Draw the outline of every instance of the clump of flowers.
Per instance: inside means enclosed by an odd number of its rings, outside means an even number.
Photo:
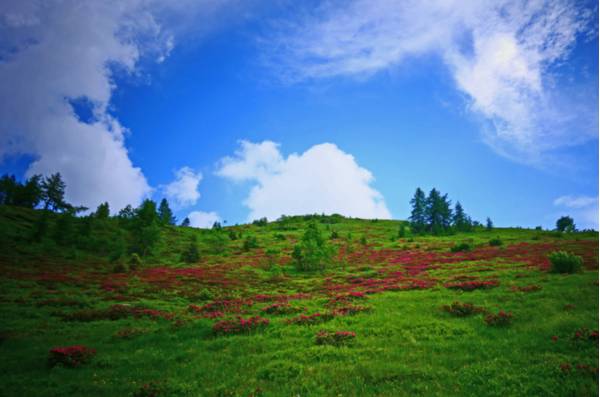
[[[577,330],[576,330],[573,336],[573,339],[577,341],[594,341],[598,342],[599,338],[598,330],[590,330],[584,327],[581,328]]]
[[[472,291],[478,289],[488,289],[496,287],[500,284],[497,280],[489,280],[487,281],[469,281],[450,283],[445,284],[444,286],[449,289],[456,289],[466,291]]]
[[[321,330],[316,334],[315,341],[316,345],[327,345],[340,346],[349,343],[354,340],[356,336],[355,332],[347,331],[329,331]]]
[[[458,317],[465,317],[483,312],[485,310],[481,307],[479,307],[469,303],[454,302],[450,305],[443,305],[442,309],[452,315]]]
[[[496,314],[491,313],[486,315],[484,319],[486,323],[490,326],[500,327],[504,327],[510,325],[512,321],[513,317],[512,313],[501,310]]]
[[[333,318],[333,314],[329,313],[321,313],[317,312],[310,315],[300,315],[288,320],[288,324],[306,325],[310,325],[322,323],[330,320]]]
[[[49,353],[48,364],[52,367],[58,364],[61,364],[66,367],[75,368],[90,361],[96,353],[96,350],[82,345],[74,345],[76,346],[56,347],[51,349]]]
[[[274,303],[262,309],[262,312],[267,314],[276,315],[281,315],[294,313],[298,311],[299,311],[299,309],[292,306],[288,303]]]
[[[218,322],[213,325],[213,332],[218,335],[226,335],[248,333],[266,327],[269,323],[268,319],[257,316],[246,319],[239,317],[235,320],[229,319],[223,320]]]
[[[371,310],[371,308],[367,306],[355,305],[347,305],[335,309],[332,311],[332,315],[335,316],[350,316],[363,312],[367,312]]]

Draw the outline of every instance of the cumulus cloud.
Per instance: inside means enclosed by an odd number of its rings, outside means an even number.
[[[598,202],[598,197],[566,195],[556,198],[552,203],[557,207],[562,208],[564,212],[568,212],[574,219],[579,228],[592,228],[598,230],[599,213]]]
[[[454,0],[424,1],[408,0],[355,0],[350,2],[327,2],[302,20],[282,23],[276,39],[268,41],[273,46],[271,60],[279,69],[285,79],[292,81],[340,76],[359,76],[363,78],[398,65],[407,60],[425,54],[435,54],[449,69],[459,90],[466,94],[470,109],[484,120],[484,140],[499,153],[515,160],[534,164],[547,160],[547,154],[557,149],[579,144],[597,138],[598,114],[597,74],[585,70],[585,66],[561,73],[576,75],[577,79],[568,79],[552,70],[565,60],[578,39],[597,35],[596,11],[578,2],[567,0],[530,1],[512,0],[469,2]]]
[[[189,167],[183,167],[175,172],[175,180],[167,185],[163,186],[163,190],[168,199],[177,207],[180,208],[190,206],[196,204],[200,197],[200,192],[197,190],[202,179],[202,174],[199,172],[194,172],[194,170]]]
[[[317,213],[336,213],[354,217],[387,219],[391,217],[382,195],[370,185],[374,179],[372,173],[358,165],[353,156],[342,151],[336,145],[329,143],[315,145],[302,154],[292,154],[285,158],[280,152],[278,145],[270,141],[259,143],[242,141],[239,149],[234,156],[222,159],[216,174],[235,182],[248,181],[254,183],[244,204],[250,209],[248,220],[264,217],[273,220],[282,215],[295,215]]]
[[[115,72],[123,76],[138,73],[140,62],[146,59],[160,62],[168,56],[174,45],[176,31],[182,24],[180,20],[175,28],[171,20],[174,15],[198,15],[198,9],[211,9],[215,7],[210,0],[194,2],[188,0],[170,1],[155,1],[129,0],[116,2],[75,0],[51,1],[22,0],[0,2],[0,117],[0,161],[10,155],[31,155],[35,158],[26,174],[61,172],[67,184],[66,198],[75,204],[82,204],[93,208],[101,202],[108,201],[113,209],[119,209],[128,204],[135,205],[152,191],[141,169],[131,162],[125,141],[128,131],[109,111],[110,99],[116,83]],[[72,104],[78,102],[87,104],[92,116],[85,120],[79,118]]]
[[[190,226],[200,228],[211,228],[215,222],[221,222],[220,216],[215,212],[194,211],[187,215],[190,221]]]

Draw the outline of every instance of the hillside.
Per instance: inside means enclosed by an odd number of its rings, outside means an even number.
[[[77,217],[65,238],[58,214],[49,214],[43,239],[33,239],[43,212],[0,205],[0,355],[0,395],[39,396],[72,395],[108,396],[254,396],[545,395],[598,395],[598,233],[561,233],[531,229],[497,228],[444,236],[410,235],[406,222],[391,220],[365,220],[331,216],[288,217],[280,221],[201,230],[188,227],[162,226],[157,246],[137,262],[127,252],[131,237],[116,217],[89,224]],[[313,224],[333,253],[322,270],[302,271],[295,263],[294,248]],[[73,368],[48,362],[51,348],[82,345],[95,350],[93,358]],[[548,254],[561,249],[582,257],[584,270],[573,274],[552,274]],[[184,260],[192,245],[198,258]]]

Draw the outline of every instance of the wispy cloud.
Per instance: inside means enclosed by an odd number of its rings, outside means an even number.
[[[574,217],[575,221],[579,228],[589,228],[598,229],[599,216],[598,197],[586,196],[567,195],[556,198],[553,202],[554,206],[562,209],[562,211]]]
[[[597,136],[597,75],[591,73],[585,81],[581,70],[571,71],[578,78],[571,80],[552,71],[566,59],[577,40],[596,35],[597,27],[596,10],[574,1],[551,0],[545,1],[505,0],[491,2],[470,2],[446,0],[434,1],[356,0],[351,2],[327,2],[301,20],[282,23],[275,40],[270,40],[271,59],[284,79],[290,82],[345,76],[365,78],[377,72],[395,67],[409,58],[427,54],[437,54],[451,72],[458,89],[467,95],[469,109],[484,119],[484,140],[499,153],[520,162],[539,164],[549,160],[548,155],[555,150],[589,141]]]
[[[278,144],[268,141],[257,143],[242,141],[235,155],[221,160],[217,175],[236,182],[247,181],[254,183],[245,202],[250,210],[248,220],[266,217],[272,220],[282,215],[295,215],[317,213],[336,213],[354,217],[387,219],[391,217],[382,195],[370,185],[375,180],[369,171],[359,166],[353,156],[340,150],[336,145],[328,143],[316,145],[301,154],[292,154],[286,157],[280,153]]]
[[[162,186],[162,189],[167,198],[172,201],[176,208],[181,208],[190,206],[196,204],[200,197],[199,185],[203,177],[200,172],[196,172],[189,167],[183,167],[175,172],[175,179],[169,184]]]

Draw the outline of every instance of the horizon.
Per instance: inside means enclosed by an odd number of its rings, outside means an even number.
[[[435,187],[460,204],[473,219],[482,222],[489,216],[497,227],[553,228],[559,216],[570,215],[579,229],[598,229],[598,6],[592,2],[549,1],[540,5],[509,0],[493,4],[436,3],[427,5],[355,1],[342,8],[335,2],[196,2],[124,2],[120,8],[93,2],[61,2],[42,6],[36,2],[0,3],[0,96],[0,174],[14,174],[21,180],[35,174],[62,173],[67,184],[66,197],[71,203],[94,208],[107,200],[113,214],[128,204],[137,206],[145,198],[169,200],[179,221],[188,216],[196,227],[209,227],[216,221],[238,224],[265,217],[272,221],[281,215],[334,214],[363,219],[409,219],[411,197],[418,186],[426,192]]]

